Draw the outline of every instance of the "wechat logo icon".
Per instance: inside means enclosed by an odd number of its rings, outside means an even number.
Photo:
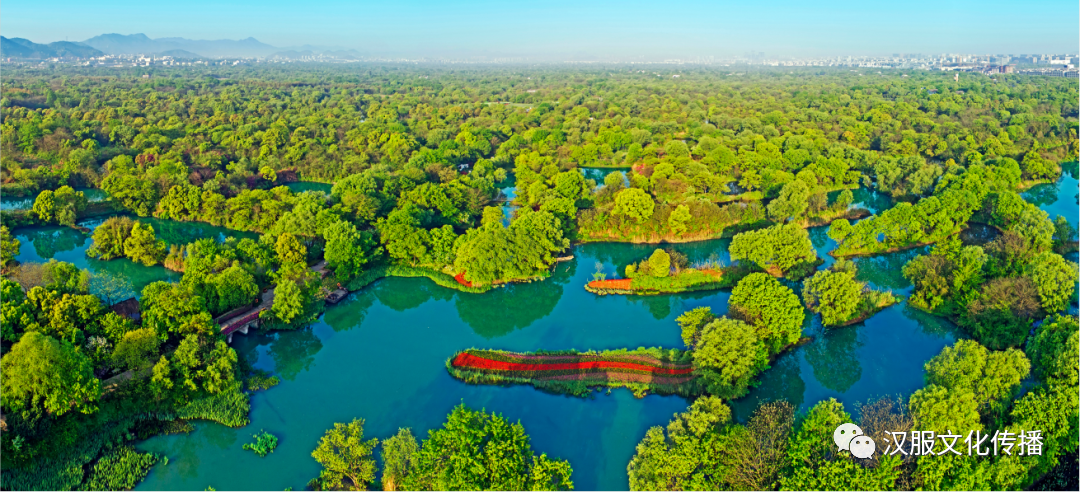
[[[853,456],[863,459],[867,459],[872,457],[876,449],[876,444],[873,439],[865,435],[861,428],[854,424],[850,423],[846,423],[837,427],[834,431],[833,440],[840,450],[849,450]]]

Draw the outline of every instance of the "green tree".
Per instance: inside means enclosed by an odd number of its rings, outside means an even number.
[[[755,376],[767,368],[769,353],[764,343],[760,339],[754,327],[742,321],[722,317],[709,323],[701,330],[701,334],[693,352],[694,371],[704,378],[709,394],[726,399],[733,399],[743,396],[747,391]]]
[[[157,241],[154,230],[152,226],[135,222],[131,230],[131,235],[123,242],[124,255],[136,262],[142,263],[143,265],[150,266],[160,263],[164,258],[166,254],[166,246],[164,241]]]
[[[1080,352],[1080,327],[1075,316],[1056,315],[1045,319],[1034,336],[1027,344],[1026,351],[1037,377],[1041,380],[1066,388],[1076,388],[1078,383]]]
[[[153,364],[154,358],[158,353],[160,339],[152,328],[143,328],[125,333],[116,345],[112,355],[112,362],[115,366],[133,370],[138,370]]]
[[[409,429],[399,429],[396,435],[382,442],[381,451],[383,462],[383,471],[381,479],[383,490],[390,491],[397,490],[398,485],[405,483],[416,461],[420,448],[418,442]]]
[[[4,407],[19,412],[39,413],[43,411],[56,416],[61,416],[73,410],[86,414],[96,412],[96,404],[100,394],[100,383],[93,373],[93,366],[90,360],[69,343],[35,332],[28,332],[22,336],[0,360],[0,381],[2,385],[0,396]]]
[[[810,189],[802,180],[795,180],[783,186],[778,197],[768,204],[768,210],[770,217],[775,221],[782,223],[790,219],[799,220],[805,213],[808,206],[808,200],[810,196]]]
[[[685,157],[690,157],[690,151],[686,143],[680,140],[670,140],[664,145],[664,150],[668,157],[672,158]]]
[[[686,232],[687,228],[687,224],[693,219],[688,206],[684,204],[679,204],[668,218],[668,226],[675,235],[680,235]]]
[[[152,368],[152,373],[150,383],[150,391],[157,400],[164,400],[170,395],[175,385],[173,379],[171,365],[167,358],[163,354]]]
[[[662,249],[656,249],[648,259],[649,269],[650,274],[655,277],[666,277],[669,275],[671,266],[671,257]]]
[[[481,223],[482,226],[486,226],[494,224],[502,224],[504,220],[504,216],[502,208],[498,207],[484,207]]]
[[[200,334],[189,334],[182,339],[169,362],[174,375],[173,381],[192,393],[203,391],[209,394],[220,394],[233,387],[235,383],[236,364],[238,360],[236,352],[229,347],[224,340],[215,340]]]
[[[615,207],[612,212],[614,215],[624,215],[640,223],[652,217],[655,205],[653,198],[646,192],[638,188],[630,188],[619,191],[615,198]]]
[[[687,411],[676,415],[666,428],[658,426],[651,427],[636,448],[635,453],[627,468],[631,490],[726,490],[722,466],[719,462],[719,453],[726,443],[724,433],[730,422],[731,412],[721,399],[713,396],[704,396],[694,401]]]
[[[1048,251],[1042,253],[1035,257],[1032,268],[1031,277],[1039,294],[1042,307],[1047,313],[1055,313],[1066,309],[1070,302],[1074,297],[1078,267],[1076,263],[1067,261],[1059,255]]]
[[[804,281],[803,296],[807,306],[812,311],[819,312],[822,316],[823,325],[828,326],[841,325],[854,317],[858,312],[865,285],[856,281],[853,272],[841,272],[827,270],[818,272]]]
[[[40,221],[47,223],[52,222],[57,212],[57,209],[54,197],[54,192],[50,190],[43,190],[36,198],[33,205],[32,210]]]
[[[815,261],[816,255],[807,232],[796,224],[785,224],[737,234],[732,240],[729,250],[733,260],[747,260],[772,273],[786,273],[798,265]]]
[[[0,226],[0,269],[5,269],[9,267],[19,253],[21,248],[21,243],[18,239],[13,237],[7,226]]]
[[[698,307],[679,316],[676,320],[681,329],[681,336],[684,343],[687,348],[692,349],[697,345],[704,327],[717,318],[709,307]]]
[[[91,244],[87,251],[88,256],[105,260],[124,257],[124,243],[131,235],[135,222],[127,216],[111,217],[94,229]]]
[[[973,340],[959,340],[954,346],[944,348],[941,353],[925,364],[927,385],[939,386],[955,394],[971,393],[978,408],[991,410],[994,416],[1000,416],[1012,398],[1021,381],[1026,378],[1030,370],[1030,363],[1020,350],[991,351]]]
[[[1077,236],[1077,228],[1072,226],[1064,216],[1058,215],[1054,220],[1054,229],[1053,240],[1055,251],[1061,251],[1066,247],[1068,242],[1073,240],[1073,238]]]
[[[311,456],[324,467],[315,481],[321,490],[367,490],[368,485],[375,479],[376,466],[373,453],[378,444],[378,439],[364,440],[364,419],[355,419],[347,424],[335,423],[333,429],[328,430],[320,440],[318,445]]]
[[[158,335],[164,338],[171,336],[185,336],[191,334],[211,335],[218,329],[213,323],[204,298],[193,293],[190,288],[183,285],[159,281],[151,283],[144,288],[140,300],[143,326],[153,328]]]
[[[0,277],[0,337],[3,341],[16,342],[26,327],[34,322],[35,314],[34,304],[26,302],[26,295],[19,284],[5,277]]]
[[[56,190],[52,198],[54,206],[53,212],[56,222],[62,225],[73,226],[79,213],[86,209],[87,201],[83,192],[77,192],[69,186],[63,186]]]
[[[275,245],[275,251],[279,262],[283,265],[289,264],[305,266],[306,264],[307,249],[303,246],[294,234],[290,233],[285,233],[278,236]]]
[[[71,263],[50,259],[48,262],[42,265],[43,281],[43,285],[46,289],[61,293],[70,294],[79,294],[88,292],[90,277],[88,271],[80,269]]]
[[[345,282],[361,274],[365,265],[369,262],[374,245],[369,235],[358,232],[350,222],[340,221],[334,223],[325,229],[323,233],[326,240],[324,255],[328,265],[334,272],[340,282]]]
[[[978,411],[979,404],[974,393],[969,389],[960,388],[954,391],[938,385],[930,384],[916,391],[911,397],[909,404],[909,409],[914,420],[916,428],[922,430],[945,429],[979,430],[983,429]]]
[[[565,461],[549,459],[545,454],[535,456],[529,443],[529,438],[520,423],[511,423],[500,416],[472,410],[460,405],[449,414],[443,428],[429,431],[429,436],[423,443],[413,468],[399,488],[407,490],[572,490],[571,466]]]
[[[207,306],[212,313],[223,313],[239,307],[251,304],[259,296],[259,287],[252,275],[238,264],[234,264],[218,273],[205,276]]]
[[[275,317],[283,323],[290,323],[304,313],[307,303],[303,291],[295,281],[289,280],[284,280],[278,283],[274,291],[274,301],[271,310]]]
[[[791,439],[787,454],[788,460],[787,472],[780,479],[779,490],[893,490],[898,476],[897,468],[902,462],[894,456],[880,458],[876,467],[864,467],[856,463],[847,451],[838,451],[832,437],[835,429],[841,424],[853,421],[842,405],[834,399],[819,401],[801,421]]]
[[[465,278],[471,282],[487,284],[499,280],[509,280],[533,277],[550,266],[555,260],[554,254],[565,249],[570,241],[564,237],[560,220],[548,212],[523,210],[507,229],[498,223],[471,230],[456,241],[456,257],[453,262],[456,269],[465,273]]]
[[[841,423],[854,422],[837,399],[830,398],[818,402],[800,422],[787,450],[787,467],[785,475],[780,479],[780,490],[854,490],[859,489],[894,490],[896,479],[900,474],[898,468],[902,462],[895,456],[880,456],[876,467],[865,467],[855,462],[849,452],[837,450],[833,438],[833,432]]]
[[[802,326],[805,316],[802,306],[793,291],[774,278],[764,273],[753,273],[744,278],[735,286],[729,299],[731,317],[745,321],[757,329],[761,341],[765,344],[769,355],[776,354],[785,347],[798,341],[802,334]]]

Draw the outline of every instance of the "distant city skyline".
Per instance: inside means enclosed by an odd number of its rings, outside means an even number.
[[[163,4],[117,0],[94,2],[13,0],[4,3],[1,34],[41,43],[85,40],[101,34],[145,34],[151,38],[179,37],[197,40],[254,38],[279,48],[309,45],[354,49],[367,56],[420,58],[517,57],[557,60],[625,59],[655,60],[696,57],[732,57],[764,52],[767,58],[789,58],[860,55],[887,56],[899,53],[1039,54],[1080,52],[1080,5],[1075,1],[1012,2],[960,0],[945,3],[920,0],[898,4],[876,5],[846,0],[820,5],[785,0],[753,5],[742,2],[668,2],[660,5],[646,2],[572,2],[556,0],[535,6],[488,1],[452,2],[409,1],[397,2],[348,2],[317,0],[307,2],[249,1],[210,2],[205,0]]]

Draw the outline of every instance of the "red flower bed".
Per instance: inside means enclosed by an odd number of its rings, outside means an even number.
[[[454,276],[454,278],[458,283],[467,287],[473,287],[473,284],[469,281],[464,278],[465,273],[464,271]]]
[[[514,362],[530,362],[535,361],[546,364],[557,362],[578,362],[584,360],[601,360],[637,363],[654,366],[678,366],[675,364],[662,362],[654,357],[646,355],[618,353],[601,355],[587,354],[527,354],[480,350],[469,350],[470,355],[497,361]]]
[[[599,372],[597,373],[560,375],[549,376],[538,378],[543,380],[568,381],[590,380],[632,382],[650,384],[662,384],[677,385],[689,382],[694,376],[659,376],[647,374],[608,372]]]
[[[607,280],[594,280],[589,282],[589,287],[596,288],[630,290],[632,279],[609,279]]]
[[[531,363],[512,362],[493,360],[473,355],[466,352],[462,352],[457,355],[452,363],[455,367],[484,370],[529,372],[538,371],[595,370],[625,369],[663,375],[684,375],[692,373],[692,368],[668,368],[645,364],[629,362],[613,361],[599,359],[595,360],[583,360],[575,362]]]

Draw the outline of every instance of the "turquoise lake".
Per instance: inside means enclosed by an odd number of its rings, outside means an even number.
[[[283,378],[280,386],[252,394],[251,424],[239,430],[201,421],[190,434],[153,437],[137,447],[169,457],[169,465],[157,464],[138,490],[261,490],[301,489],[320,469],[310,454],[322,434],[335,423],[365,418],[366,437],[389,438],[399,427],[409,427],[422,439],[428,430],[441,426],[447,413],[459,403],[500,413],[524,425],[536,452],[570,460],[576,489],[627,489],[626,468],[636,445],[650,426],[663,425],[688,405],[684,398],[651,395],[637,400],[627,389],[596,393],[589,399],[547,394],[526,386],[471,386],[448,376],[445,361],[458,350],[473,347],[520,351],[682,345],[674,318],[689,309],[709,305],[718,315],[727,312],[728,291],[645,297],[597,296],[583,290],[599,263],[609,276],[627,263],[645,258],[657,246],[610,243],[576,245],[572,262],[558,263],[551,278],[538,282],[513,285],[484,294],[469,294],[439,287],[426,279],[386,278],[328,308],[315,324],[299,331],[249,334],[235,337],[232,345],[244,359]],[[805,410],[822,399],[837,398],[853,413],[857,403],[883,396],[906,396],[923,385],[923,364],[962,335],[949,322],[915,310],[902,303],[886,309],[862,323],[842,328],[823,329],[817,317],[808,316],[804,330],[814,340],[780,357],[747,396],[732,403],[736,420],[745,420],[760,402],[784,398]],[[52,257],[92,269],[114,268],[137,283],[179,278],[163,268],[85,259],[88,236],[66,228],[30,228],[14,231],[23,242],[19,261],[37,261]],[[912,288],[900,274],[902,266],[926,247],[897,253],[856,259],[860,279],[905,296]],[[1076,173],[1036,197],[1054,196],[1039,207],[1065,210],[1076,221]],[[728,239],[671,245],[695,262],[715,256],[726,262]],[[161,222],[153,224],[176,240],[198,235],[221,237],[226,231],[198,224]],[[241,449],[261,429],[279,436],[279,447],[264,459]],[[835,246],[821,227],[809,230],[816,251],[831,264],[826,252]],[[876,212],[888,207],[887,198],[866,189],[856,200]],[[501,184],[513,193],[513,182]]]

